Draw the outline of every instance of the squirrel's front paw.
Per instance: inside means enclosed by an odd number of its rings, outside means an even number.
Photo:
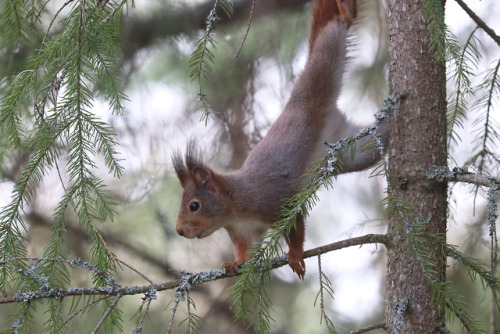
[[[239,272],[238,271],[244,263],[244,262],[237,261],[233,261],[231,262],[223,262],[222,267],[223,268],[225,273],[229,276],[233,276],[237,274]]]
[[[289,258],[289,265],[293,271],[297,274],[299,278],[303,280],[304,279],[305,271],[305,263],[303,259],[302,254],[298,255],[293,253],[294,252],[289,252],[288,256]]]

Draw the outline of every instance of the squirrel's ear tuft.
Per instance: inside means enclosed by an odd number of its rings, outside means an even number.
[[[187,170],[191,172],[197,167],[205,167],[205,165],[198,149],[196,143],[192,138],[188,143],[185,158],[186,166]]]
[[[182,156],[179,152],[175,152],[172,156],[172,161],[175,171],[182,186],[184,188],[187,184],[190,179],[190,174],[187,169],[186,165],[184,164],[184,160]]]
[[[182,156],[179,152],[175,152],[172,156],[172,161],[174,168],[183,188],[185,188],[190,182],[194,182],[199,187],[206,188],[210,190],[215,190],[213,180],[214,182],[214,175],[210,168],[205,165],[194,140],[190,140],[187,146],[185,157]]]

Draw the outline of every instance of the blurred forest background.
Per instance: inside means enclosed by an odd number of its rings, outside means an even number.
[[[96,155],[94,174],[102,179],[116,204],[114,219],[99,225],[103,240],[118,258],[155,282],[165,282],[179,277],[178,270],[201,271],[218,268],[223,261],[233,259],[232,246],[224,230],[204,240],[187,240],[177,235],[175,227],[182,188],[173,172],[170,159],[172,152],[183,149],[190,138],[197,138],[209,164],[218,170],[231,170],[239,167],[251,149],[263,136],[285,105],[295,79],[305,64],[310,17],[310,2],[295,0],[257,1],[251,17],[251,1],[235,2],[235,14],[228,20],[222,17],[215,30],[216,49],[212,71],[201,82],[201,90],[210,104],[211,116],[204,123],[198,100],[198,83],[190,80],[189,56],[205,31],[205,20],[213,5],[212,1],[149,0],[136,2],[134,7],[128,6],[122,20],[121,71],[127,97],[121,117],[109,112],[108,102],[96,97],[91,111],[111,126],[116,137],[118,157],[124,170],[121,179],[108,174],[103,157]],[[366,325],[382,321],[385,262],[383,247],[366,246],[333,252],[322,257],[322,269],[333,283],[334,299],[327,301],[327,308],[340,334]],[[380,200],[384,197],[385,180],[365,172],[340,176],[332,189],[320,193],[321,201],[307,220],[306,249],[362,234],[386,232]],[[354,30],[355,41],[343,92],[339,104],[341,109],[361,124],[372,124],[374,114],[388,93],[386,71],[388,57],[384,2],[380,0],[366,1],[359,21]],[[303,283],[286,267],[274,271],[269,289],[273,305],[274,333],[319,333],[328,331],[320,319],[319,305],[315,304],[318,287],[317,262],[310,259],[307,263],[308,272]],[[482,192],[466,186],[459,185],[450,188],[449,242],[474,257],[489,262],[488,228],[485,222],[486,203]],[[41,256],[51,237],[52,216],[65,192],[66,175],[65,161],[45,174],[24,211],[27,256]],[[202,318],[203,333],[253,333],[244,322],[233,320],[229,292],[235,280],[226,279],[194,288],[189,295],[197,305],[194,313]],[[471,283],[460,266],[449,263],[448,278],[465,299],[475,317],[487,327],[491,311],[490,298],[482,288]],[[3,95],[8,84],[17,73],[27,68],[27,59],[36,52],[44,33],[43,29],[30,38],[33,44],[21,43],[15,51],[0,48],[0,90]],[[3,207],[9,203],[15,182],[28,161],[29,153],[11,149],[2,151],[0,202]],[[148,316],[144,323],[143,333],[164,333],[171,322],[173,291],[158,293],[158,299],[151,303]],[[64,246],[68,259],[75,257],[88,261],[91,248],[85,229],[74,216],[66,225],[67,236]],[[461,140],[451,146],[450,165],[463,166],[476,148],[474,114],[470,115],[458,133]],[[67,325],[69,333],[91,333],[102,316],[102,309],[81,311],[84,302],[67,305],[71,320]],[[447,23],[460,42],[464,42],[477,25],[452,1],[448,1]],[[480,30],[476,33],[481,59],[477,60],[476,85],[485,79],[480,74],[500,57],[498,46]],[[124,332],[131,332],[136,326],[143,301],[140,296],[128,296],[120,300]],[[473,1],[469,4],[484,21],[499,32],[500,6],[493,0]],[[116,280],[123,285],[147,285],[148,281],[123,264],[117,271]],[[20,311],[20,305],[0,305],[0,329],[12,328]],[[29,333],[41,333],[46,320],[46,307],[41,303],[30,316]],[[70,286],[91,286],[93,276],[83,268],[72,268]],[[46,29],[64,1],[46,2],[40,24]],[[180,305],[174,320],[174,332],[182,332],[187,324],[179,324],[186,317],[185,304]],[[57,20],[51,30],[55,34],[64,27]],[[14,291],[7,290],[0,293],[11,296]],[[498,167],[490,172],[498,177]],[[498,140],[491,147],[498,151]],[[499,120],[497,107],[494,117]]]

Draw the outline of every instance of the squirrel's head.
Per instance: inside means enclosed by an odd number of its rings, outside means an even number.
[[[222,224],[227,210],[227,204],[224,196],[226,193],[225,186],[220,177],[204,164],[196,149],[194,142],[189,142],[184,160],[179,153],[173,155],[172,160],[177,175],[184,190],[178,219],[176,229],[179,235],[189,238],[204,238],[223,226]]]

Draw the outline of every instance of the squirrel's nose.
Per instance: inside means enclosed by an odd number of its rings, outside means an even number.
[[[178,227],[177,232],[180,236],[183,236],[184,235],[184,231],[180,228],[179,229]]]

